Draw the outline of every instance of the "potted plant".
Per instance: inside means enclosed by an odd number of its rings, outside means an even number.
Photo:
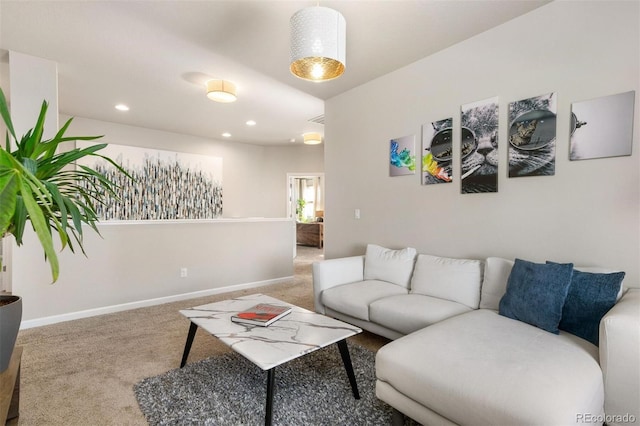
[[[296,213],[298,222],[304,222],[304,209],[306,205],[306,200],[300,198],[297,200],[297,204]]]
[[[98,139],[102,136],[64,136],[72,120],[68,120],[52,139],[43,140],[43,130],[48,103],[44,101],[35,125],[20,138],[16,137],[6,98],[0,88],[0,114],[6,127],[6,140],[4,148],[0,145],[0,239],[12,235],[19,247],[23,242],[23,236],[27,222],[33,228],[43,249],[45,261],[49,262],[53,282],[57,281],[59,274],[59,263],[52,236],[57,235],[63,249],[68,247],[73,253],[78,246],[83,252],[83,223],[99,233],[96,225],[98,221],[95,206],[103,202],[105,194],[109,193],[115,196],[115,184],[91,168],[83,165],[74,166],[75,161],[88,156],[98,156],[113,164],[118,170],[127,174],[115,161],[97,153],[108,144],[98,144],[82,149],[61,150],[60,144],[69,141]],[[7,368],[15,343],[22,315],[22,299],[17,296],[0,295],[0,340],[0,373]]]

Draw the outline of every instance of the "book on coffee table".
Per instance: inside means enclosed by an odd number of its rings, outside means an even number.
[[[230,318],[232,322],[263,326],[267,326],[290,313],[293,309],[288,306],[277,305],[265,303],[260,303],[244,311],[237,313]]]

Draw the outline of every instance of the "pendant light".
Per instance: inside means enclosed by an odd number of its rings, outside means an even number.
[[[291,38],[291,60],[290,69],[293,74],[300,78],[311,81],[320,82],[337,78],[344,72],[346,64],[346,22],[342,14],[330,8],[318,6],[312,6],[300,10],[293,15],[290,20]]]

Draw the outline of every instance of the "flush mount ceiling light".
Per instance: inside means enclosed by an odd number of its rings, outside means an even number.
[[[119,110],[120,111],[129,111],[130,108],[127,105],[123,104],[117,104],[116,106],[115,104],[115,109]]]
[[[303,133],[303,138],[304,144],[313,145],[320,144],[322,141],[322,136],[318,133],[305,133],[304,135]]]
[[[218,102],[226,103],[233,102],[237,99],[236,92],[236,86],[232,82],[225,80],[212,79],[206,82],[207,93],[207,97],[212,100]]]
[[[346,65],[346,22],[342,14],[335,10],[326,7],[315,6],[301,9],[291,17],[290,24],[291,61],[290,68],[291,72],[298,77],[309,81],[320,82],[337,78],[343,73]]]

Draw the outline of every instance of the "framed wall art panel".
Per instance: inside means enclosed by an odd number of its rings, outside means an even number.
[[[571,124],[570,160],[579,160],[623,156],[628,156],[632,154],[633,127],[634,116],[635,90],[623,93],[617,94],[581,102],[573,103],[571,107]]]
[[[390,146],[389,176],[393,177],[395,176],[410,175],[415,174],[416,165],[415,160],[416,156],[415,151],[415,135],[411,135],[390,140]]]
[[[422,177],[421,181],[423,185],[443,183],[451,183],[453,178],[452,165],[453,150],[452,141],[452,124],[453,118],[447,118],[422,125]]]
[[[509,177],[534,176],[547,176],[555,174],[556,143],[556,93],[551,93],[543,95],[509,103],[508,155],[509,169]]]
[[[159,220],[182,219],[208,219],[217,218],[222,215],[222,157],[216,157],[110,144],[99,152],[111,158],[134,178],[133,182],[117,171],[111,164],[99,157],[89,157],[84,161],[113,181],[120,187],[118,197],[108,197],[106,204],[98,207],[98,216],[103,220]],[[90,145],[90,143],[78,141],[76,145],[80,148]]]
[[[461,143],[460,147],[461,169],[461,193],[489,193],[498,191],[498,97],[487,99],[461,106]]]

